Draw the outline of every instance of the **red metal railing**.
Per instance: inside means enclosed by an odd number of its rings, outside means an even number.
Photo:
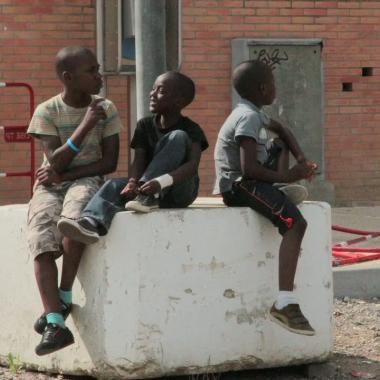
[[[30,170],[25,172],[0,172],[0,177],[30,177],[30,190],[32,195],[34,182],[35,164],[35,150],[34,139],[29,136],[26,132],[28,127],[27,123],[26,125],[0,126],[0,130],[3,131],[4,137],[5,142],[10,143],[29,143],[31,155],[30,160]],[[20,82],[0,82],[0,88],[11,87],[24,87],[28,90],[30,99],[29,103],[30,119],[33,115],[35,104],[34,92],[32,87],[29,84]]]
[[[354,229],[349,228],[336,225],[332,225],[332,230],[350,234],[359,235],[360,237],[349,240],[335,244],[332,248],[333,260],[333,266],[338,266],[348,264],[352,264],[367,261],[376,260],[380,259],[380,248],[348,247],[351,245],[361,242],[366,241],[380,237],[380,232],[373,232]]]

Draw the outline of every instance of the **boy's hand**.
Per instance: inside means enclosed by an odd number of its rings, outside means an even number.
[[[157,181],[153,179],[145,183],[140,187],[139,191],[144,194],[147,195],[153,195],[160,192],[161,191],[161,187],[158,181]]]
[[[312,171],[312,172],[311,176],[307,178],[310,183],[314,178],[316,174],[316,170],[318,169],[318,165],[315,162],[307,161],[307,164],[311,167]]]
[[[288,181],[286,182],[294,182],[298,180],[305,179],[311,180],[315,174],[315,169],[316,171],[318,165],[313,162],[309,161],[305,161],[296,164],[289,170],[288,175]]]
[[[36,177],[38,182],[45,186],[50,186],[53,184],[59,184],[61,181],[59,174],[54,171],[50,166],[40,167],[36,172]]]
[[[138,185],[136,181],[130,181],[123,189],[120,194],[125,196],[128,198],[134,198],[138,193]]]
[[[92,129],[96,124],[99,120],[105,120],[107,117],[106,113],[102,104],[100,103],[104,102],[104,98],[97,98],[92,102],[88,108],[83,120],[82,123],[86,128]]]

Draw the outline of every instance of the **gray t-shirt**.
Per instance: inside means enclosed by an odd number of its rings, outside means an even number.
[[[257,159],[260,163],[264,163],[268,156],[266,145],[269,137],[266,128],[270,121],[269,117],[265,113],[252,103],[243,99],[238,104],[225,121],[218,135],[217,142],[215,147],[214,156],[216,171],[216,182],[214,187],[213,194],[219,194],[231,190],[233,182],[241,180],[242,176],[240,157],[240,149],[239,138],[243,136],[253,138],[257,144]]]

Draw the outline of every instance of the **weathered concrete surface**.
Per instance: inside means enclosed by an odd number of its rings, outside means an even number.
[[[35,319],[41,312],[41,306],[33,275],[33,265],[25,240],[26,205],[6,206],[0,207],[0,237],[3,245],[0,272],[0,297],[2,304],[0,311],[0,356],[4,359],[9,352],[17,356],[27,365],[36,368],[75,374],[87,373],[103,379],[138,379],[174,374],[198,373],[279,366],[325,360],[332,348],[332,292],[330,207],[323,203],[307,203],[300,206],[309,224],[303,247],[296,279],[296,291],[303,309],[317,333],[314,338],[293,334],[274,324],[267,317],[267,312],[276,297],[279,236],[269,222],[248,208],[196,208],[184,210],[158,211],[145,216],[126,212],[117,215],[109,235],[86,251],[74,291],[75,308],[67,323],[77,340],[74,345],[54,354],[40,358],[33,353],[39,338],[32,328]]]

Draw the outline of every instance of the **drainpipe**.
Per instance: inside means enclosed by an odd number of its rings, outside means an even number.
[[[166,45],[165,22],[165,0],[139,0],[135,2],[135,30],[136,52],[136,84],[137,106],[137,119],[149,115],[149,94],[157,76],[166,71]]]

